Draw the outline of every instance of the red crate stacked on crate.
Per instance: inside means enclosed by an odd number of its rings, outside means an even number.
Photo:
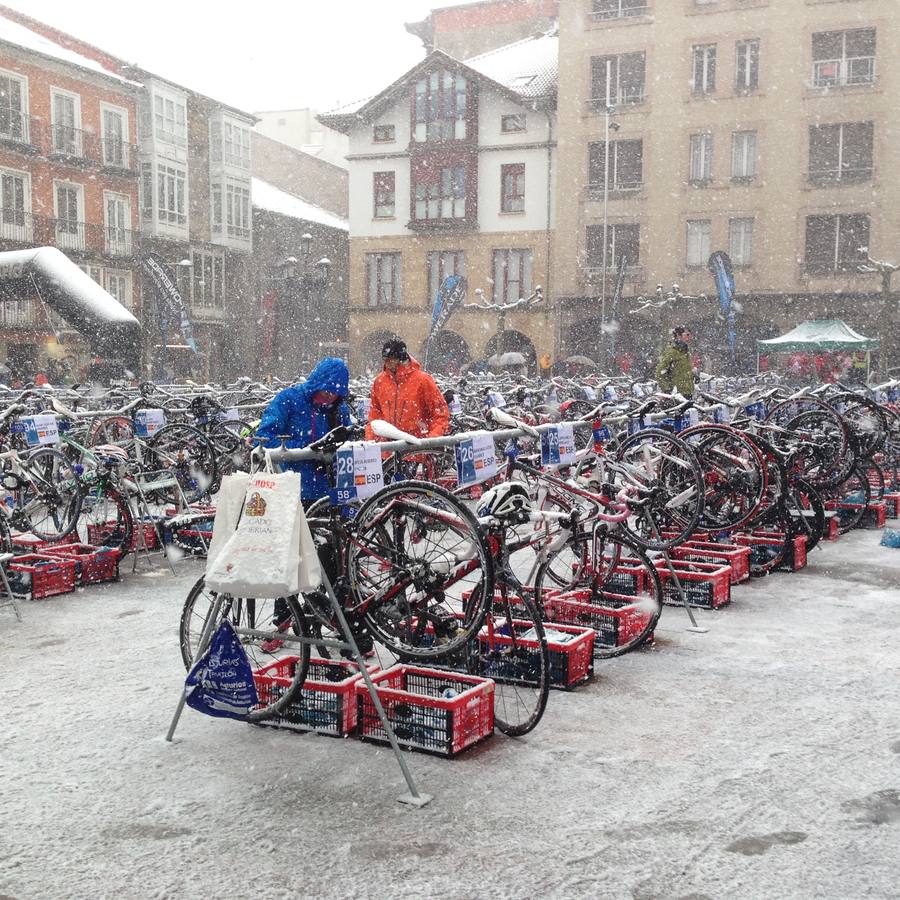
[[[259,724],[299,731],[310,731],[333,736],[344,737],[353,733],[357,723],[356,683],[363,680],[359,667],[355,662],[347,660],[334,660],[312,657],[302,690],[280,714],[264,721]],[[298,657],[289,655],[253,673],[255,685],[262,702],[271,703],[290,682]],[[366,667],[370,675],[379,671],[380,665],[372,663]]]
[[[834,510],[826,508],[825,515],[825,525],[822,539],[828,541],[835,541],[839,539],[840,535],[840,522],[839,518]]]
[[[76,584],[84,585],[119,580],[119,562],[122,552],[117,548],[99,547],[88,544],[73,543],[56,545],[46,550],[45,555],[75,560]]]
[[[731,569],[729,565],[718,562],[708,563],[689,560],[671,559],[671,567],[675,572],[689,605],[711,609],[719,608],[729,603],[731,598]],[[682,604],[682,600],[668,563],[663,559],[656,559],[655,564],[662,584],[663,596],[663,603],[670,605]]]
[[[480,631],[478,639],[482,646],[482,653],[479,658],[482,668],[474,674],[501,682],[529,682],[529,665],[536,671],[539,664],[539,646],[533,622],[513,620],[512,627],[515,633],[517,653],[504,657],[505,649],[514,645],[506,622],[489,632],[487,626]],[[593,677],[593,663],[595,632],[592,628],[546,623],[544,628],[550,659],[550,686],[569,690]],[[529,650],[533,650],[533,662],[530,658]]]
[[[702,562],[719,562],[731,566],[731,581],[732,585],[740,583],[749,578],[749,569],[750,551],[749,547],[723,543],[691,540],[673,549],[670,553],[674,559],[691,560]]]
[[[33,553],[39,553],[48,547],[52,547],[52,543],[41,539],[30,533],[12,533],[12,545],[15,549]]]
[[[435,670],[401,663],[372,676],[378,696],[399,743],[406,747],[448,757],[453,756],[492,735],[494,726],[494,684],[491,680],[449,671]],[[358,707],[357,733],[362,740],[387,744],[388,739],[364,681],[360,680],[355,685]]]
[[[76,566],[74,560],[40,554],[24,554],[14,558],[9,564],[7,571],[11,589],[14,595],[28,599],[36,600],[74,591],[76,576],[75,572]]]
[[[154,521],[139,521],[135,520],[132,537],[127,549],[133,551],[139,549],[156,550],[159,546],[159,542]],[[87,535],[88,543],[97,546],[104,546],[106,542],[115,537],[120,526],[114,520],[104,523],[87,525]],[[143,543],[140,539],[143,531]]]
[[[588,590],[575,590],[562,592],[549,592],[544,604],[545,614],[550,628],[560,625],[572,625],[592,628],[595,632],[594,648],[598,651],[605,647],[610,648],[628,644],[643,632],[646,627],[649,615],[634,595],[622,595],[604,592],[599,596]]]

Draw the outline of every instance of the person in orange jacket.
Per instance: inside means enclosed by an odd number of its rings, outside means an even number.
[[[448,432],[450,416],[447,403],[432,377],[421,369],[420,364],[409,355],[406,345],[402,340],[392,339],[385,342],[382,351],[384,369],[375,379],[371,392],[370,422],[376,419],[386,421],[398,428],[417,437],[438,437]],[[376,438],[370,426],[366,426],[366,439]]]

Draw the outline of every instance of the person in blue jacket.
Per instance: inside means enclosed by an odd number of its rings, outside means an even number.
[[[274,397],[264,412],[256,432],[256,440],[264,447],[276,448],[282,446],[278,435],[289,435],[285,442],[286,447],[292,449],[305,447],[339,425],[351,425],[351,413],[345,401],[348,394],[349,372],[346,363],[338,358],[325,358],[318,363],[304,382],[282,390]],[[285,462],[282,467],[299,472],[301,476],[301,498],[305,506],[328,493],[330,485],[326,467],[313,461]]]

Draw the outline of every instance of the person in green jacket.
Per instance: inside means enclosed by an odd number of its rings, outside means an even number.
[[[661,389],[666,392],[670,392],[675,389],[686,398],[691,398],[694,388],[694,373],[691,354],[689,348],[689,342],[692,336],[690,331],[684,326],[676,326],[672,331],[672,342],[665,350],[656,369],[656,379]]]

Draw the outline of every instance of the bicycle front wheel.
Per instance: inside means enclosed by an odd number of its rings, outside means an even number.
[[[23,477],[17,499],[20,512],[27,521],[27,530],[43,541],[58,542],[69,536],[76,527],[82,504],[82,489],[80,480],[73,466],[64,454],[51,448],[42,448],[33,452],[23,463]]]
[[[548,622],[589,626],[595,629],[594,656],[601,658],[620,656],[642,645],[653,633],[661,614],[663,594],[658,572],[640,546],[624,534],[609,534],[599,527],[592,533],[576,534],[547,559],[536,575],[535,598]]]
[[[391,485],[369,498],[360,508],[354,523],[355,533],[348,550],[347,566],[354,607],[380,642],[399,655],[420,659],[436,659],[461,649],[482,625],[488,598],[492,597],[494,577],[491,553],[474,516],[448,491],[426,482],[408,481]]]
[[[210,624],[213,632],[225,618],[235,627],[255,677],[259,704],[248,715],[248,721],[257,722],[277,715],[284,711],[302,688],[308,671],[310,655],[310,645],[283,641],[281,635],[309,636],[307,623],[294,597],[271,599],[237,598],[207,590],[202,576],[194,585],[189,593],[182,611],[179,632],[182,659],[187,670],[191,669],[197,656],[201,638]],[[241,634],[241,629],[266,632],[266,636]],[[218,622],[210,622],[218,606]],[[264,669],[261,678],[256,676]]]

